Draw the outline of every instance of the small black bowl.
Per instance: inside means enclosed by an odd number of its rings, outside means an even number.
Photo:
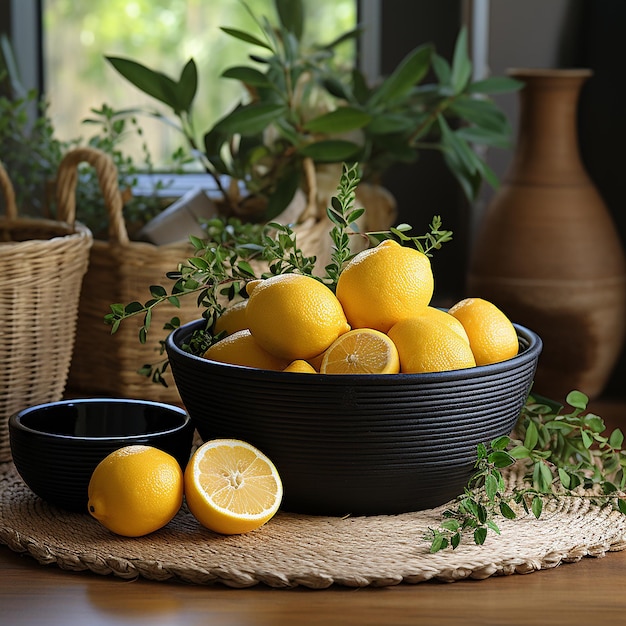
[[[283,509],[308,514],[390,514],[420,510],[443,504],[461,493],[473,471],[478,445],[512,432],[530,390],[542,345],[540,337],[528,329],[515,324],[520,346],[519,355],[498,364],[438,373],[378,375],[331,375],[278,372],[224,364],[191,355],[180,348],[205,321],[199,320],[183,326],[171,333],[165,343],[173,375],[182,400],[203,440],[225,437],[243,439],[258,447],[274,461],[284,485]]]
[[[87,512],[88,487],[91,476],[98,463],[110,453],[124,446],[138,444],[154,446],[174,456],[184,471],[190,456],[194,427],[185,410],[171,405],[150,401],[126,399],[92,398],[86,399],[66,400],[32,406],[9,417],[10,446],[15,465],[21,477],[34,493],[44,500],[67,510]]]

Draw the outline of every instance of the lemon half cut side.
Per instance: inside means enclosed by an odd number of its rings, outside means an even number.
[[[245,533],[261,527],[275,515],[281,504],[283,493],[282,481],[274,464],[266,455],[249,443],[234,439],[215,439],[202,444],[194,453],[187,466],[184,477],[186,499],[189,510],[202,525],[215,532],[228,535]]]

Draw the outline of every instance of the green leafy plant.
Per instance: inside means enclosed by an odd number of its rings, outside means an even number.
[[[4,35],[0,40],[0,144],[3,148],[2,160],[15,188],[17,204],[22,214],[49,217],[55,215],[54,183],[60,162],[68,150],[85,144],[109,154],[118,170],[118,186],[126,192],[124,215],[127,224],[141,226],[165,208],[160,192],[167,186],[161,181],[156,182],[148,196],[135,196],[130,192],[137,182],[139,173],[151,173],[153,169],[152,159],[145,142],[142,142],[142,159],[136,160],[123,149],[130,134],[143,138],[143,131],[136,116],[115,110],[106,104],[91,110],[91,116],[82,122],[95,132],[85,141],[81,138],[60,141],[48,112],[49,103],[34,90],[25,90],[17,73],[11,45]],[[91,229],[96,237],[107,235],[108,218],[97,176],[89,164],[80,164],[76,192],[77,204],[80,208],[79,219]],[[182,148],[172,154],[172,171],[179,171],[190,157]]]
[[[155,172],[152,156],[144,138],[144,132],[137,117],[125,111],[116,110],[104,102],[100,108],[91,108],[91,116],[81,121],[93,131],[86,142],[89,146],[102,151],[110,156],[118,172],[118,185],[125,195],[124,210],[124,217],[131,234],[134,229],[138,229],[161,212],[166,206],[162,192],[167,189],[168,183],[163,177],[158,177],[147,195],[133,195],[132,190],[137,185],[139,174],[151,174]],[[82,163],[79,167],[79,181],[77,185],[77,204],[82,207],[81,220],[89,226],[96,236],[106,236],[109,221],[104,204],[102,194],[91,167]],[[191,158],[181,147],[171,154],[171,174],[180,173]],[[125,148],[131,137],[139,138],[141,145],[141,158],[131,157]]]
[[[518,89],[519,83],[504,76],[472,81],[472,65],[467,52],[467,32],[460,30],[451,63],[438,54],[430,43],[411,51],[381,84],[370,86],[357,67],[342,67],[336,60],[336,49],[346,41],[358,41],[360,29],[349,31],[331,42],[305,46],[303,35],[305,28],[302,0],[275,0],[278,23],[273,25],[266,16],[257,16],[243,3],[257,25],[255,33],[224,27],[222,32],[252,47],[249,64],[227,68],[222,77],[242,82],[249,96],[200,137],[194,125],[194,107],[199,75],[194,59],[188,61],[177,79],[132,60],[118,57],[107,57],[108,62],[134,86],[169,107],[193,154],[198,157],[223,194],[225,213],[268,221],[278,215],[287,205],[298,188],[306,185],[302,165],[307,158],[317,165],[346,162],[361,163],[363,181],[379,182],[383,173],[394,163],[413,162],[422,150],[439,150],[467,196],[474,198],[483,179],[495,186],[498,178],[472,148],[472,143],[508,148],[511,133],[506,117],[491,99],[492,94]],[[225,186],[222,177],[241,182],[248,193],[241,197],[239,186]],[[253,198],[261,199],[262,215],[248,209]],[[159,112],[147,112],[162,118]],[[426,82],[433,75],[436,81]]]
[[[333,198],[327,214],[333,226],[329,232],[335,248],[322,277],[315,274],[315,257],[305,256],[298,246],[296,233],[292,226],[273,222],[263,225],[243,224],[238,221],[232,225],[219,219],[207,221],[207,236],[203,238],[190,236],[195,254],[166,275],[173,283],[169,291],[162,286],[150,286],[150,299],[143,303],[136,301],[127,304],[117,303],[111,305],[111,312],[104,317],[114,334],[124,320],[139,315],[143,316],[143,323],[139,331],[139,342],[146,343],[154,308],[168,303],[176,307],[180,306],[180,297],[195,296],[202,316],[206,321],[205,328],[196,333],[187,349],[198,355],[221,336],[211,336],[211,327],[230,301],[240,295],[245,296],[245,283],[256,278],[294,272],[310,276],[322,282],[334,291],[342,268],[355,254],[350,251],[349,238],[353,236],[366,237],[375,244],[386,238],[395,238],[403,244],[413,246],[429,255],[453,237],[451,231],[442,230],[440,217],[434,217],[427,235],[410,236],[411,226],[407,224],[372,233],[361,233],[356,223],[364,209],[354,209],[355,191],[360,179],[359,164],[344,165],[337,195]],[[166,360],[158,364],[145,364],[140,371],[158,383],[167,384],[163,376],[169,364]],[[181,322],[175,316],[166,326],[166,330],[174,330]],[[256,260],[262,260],[262,266],[252,267]],[[161,341],[161,355],[165,352]]]
[[[512,437],[501,437],[491,442],[490,446],[478,445],[476,470],[463,494],[445,511],[439,528],[431,529],[427,538],[431,543],[431,551],[436,552],[450,546],[455,549],[469,534],[477,545],[484,544],[490,530],[499,534],[498,518],[515,519],[519,512],[530,513],[537,518],[541,517],[545,500],[551,498],[574,498],[585,499],[600,506],[610,506],[626,515],[626,500],[623,492],[626,485],[626,450],[622,449],[624,437],[620,429],[616,429],[606,436],[604,420],[599,416],[586,411],[589,397],[578,391],[572,391],[566,398],[569,408],[545,398],[530,396],[523,409]],[[522,464],[527,486],[508,489],[502,470],[516,463]]]

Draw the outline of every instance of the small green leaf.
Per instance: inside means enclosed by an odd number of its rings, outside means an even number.
[[[543,508],[543,501],[541,497],[536,496],[532,499],[531,510],[535,518],[539,519],[541,515]]]
[[[497,450],[489,455],[489,461],[497,468],[503,468],[508,467],[515,463],[515,459],[507,452],[503,450]]]
[[[621,513],[626,515],[626,500],[622,498],[618,498],[617,502],[618,508],[618,509]]]
[[[448,546],[448,541],[446,537],[440,533],[434,535],[431,543],[430,552],[435,553],[440,551],[444,549]]]
[[[221,30],[227,34],[235,38],[248,43],[262,47],[273,52],[272,48],[269,44],[255,36],[242,30],[228,27],[220,27]]]
[[[295,36],[299,41],[302,37],[304,26],[305,13],[302,0],[275,0],[275,6],[281,23],[284,28]]]
[[[485,482],[484,489],[485,487],[485,492],[489,500],[493,502],[498,492],[498,481],[493,475],[489,474],[485,478]]]
[[[586,409],[589,400],[588,396],[581,392],[576,390],[575,390],[566,395],[566,402],[571,406],[582,410]]]
[[[487,535],[488,530],[484,527],[478,527],[474,532],[474,540],[476,545],[483,545],[485,542]]]
[[[344,140],[324,140],[308,144],[300,149],[299,152],[303,156],[312,158],[315,161],[321,163],[338,163],[344,161],[351,160],[359,152],[360,147],[352,142]]]
[[[124,312],[126,315],[130,315],[138,312],[143,311],[144,307],[142,304],[136,301],[134,301],[127,304],[124,308]]]
[[[119,303],[114,303],[116,304],[110,304],[110,308],[114,315],[119,316],[123,315],[125,311],[125,307],[123,304]]]
[[[510,437],[505,435],[494,439],[491,443],[491,448],[494,450],[505,450],[510,442]]]
[[[154,298],[161,298],[166,296],[167,292],[163,286],[159,285],[153,285],[149,287],[149,290],[151,294]]]
[[[530,421],[528,424],[525,436],[524,443],[524,447],[529,450],[533,450],[538,442],[538,434],[537,427],[534,421]]]
[[[372,108],[383,102],[388,102],[403,97],[415,86],[420,83],[427,74],[433,52],[432,46],[428,45],[423,45],[413,50],[402,60],[389,77],[387,77],[379,87],[372,92],[368,102],[368,108]]]
[[[564,488],[569,489],[571,482],[571,478],[570,476],[565,469],[564,469],[560,467],[558,469],[558,474],[561,482]]]
[[[468,55],[467,46],[467,30],[463,26],[458,35],[453,56],[451,78],[451,85],[455,94],[461,93],[466,87],[472,75],[472,64]]]
[[[265,74],[254,68],[243,66],[237,66],[227,69],[222,73],[222,77],[237,80],[244,84],[256,87],[262,87],[266,88],[271,87],[272,83],[270,82]]]
[[[508,452],[515,459],[520,459],[529,458],[530,454],[530,450],[529,450],[523,446],[516,446]]]
[[[468,86],[467,93],[476,94],[484,94],[486,95],[507,93],[519,90],[523,87],[523,82],[517,80],[509,77],[494,76],[475,82]]]
[[[455,519],[447,519],[441,522],[441,528],[454,532],[458,531],[460,526],[459,522]]]
[[[612,448],[617,449],[621,448],[624,440],[624,436],[621,430],[618,428],[613,430],[609,438],[609,444]]]
[[[362,128],[368,124],[372,119],[369,114],[359,109],[353,107],[345,106],[321,115],[310,120],[304,126],[305,130],[312,133],[324,133],[328,134],[335,133],[343,133]]]
[[[516,519],[516,514],[510,506],[505,502],[501,500],[499,507],[501,514],[507,519]]]
[[[282,104],[264,103],[252,103],[238,108],[233,111],[217,123],[216,130],[223,132],[244,135],[252,135],[263,132],[268,126],[285,114],[285,108]]]

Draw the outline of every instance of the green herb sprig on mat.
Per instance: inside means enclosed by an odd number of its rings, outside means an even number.
[[[500,534],[497,518],[516,519],[518,512],[531,513],[540,519],[546,498],[574,498],[585,499],[599,506],[610,506],[626,515],[626,497],[623,492],[626,485],[626,452],[623,448],[624,436],[619,428],[606,435],[604,420],[599,416],[587,411],[588,397],[579,391],[572,391],[566,398],[568,407],[538,396],[530,396],[523,409],[512,437],[501,437],[491,442],[489,449],[483,445],[478,446],[476,470],[463,494],[445,511],[439,528],[430,529],[427,538],[431,543],[431,553],[450,547],[455,548],[470,535],[478,546],[486,541],[489,530]],[[508,489],[501,470],[517,463],[522,464],[526,486]]]

